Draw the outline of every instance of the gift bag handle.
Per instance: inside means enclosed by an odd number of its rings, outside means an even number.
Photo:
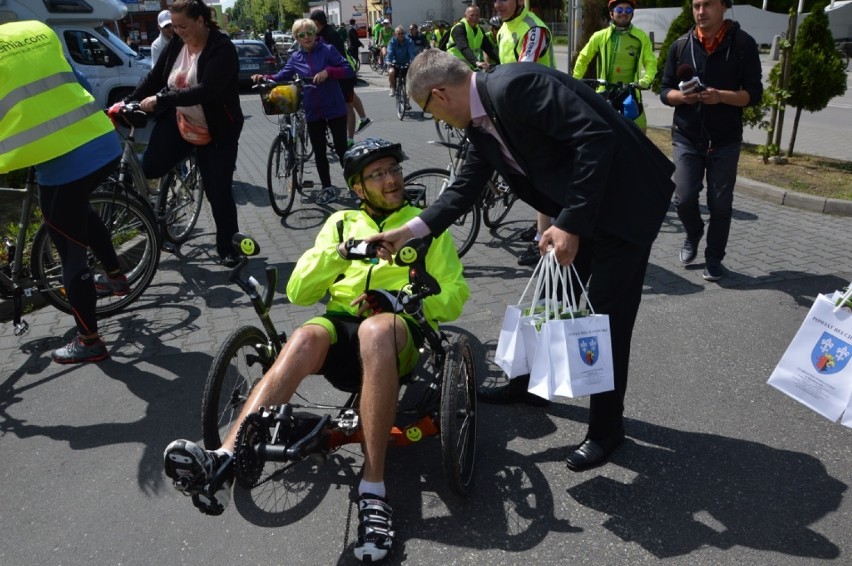
[[[834,313],[837,313],[846,303],[852,299],[852,283],[850,283],[845,294],[842,295],[840,299],[836,303],[835,307],[833,310]]]

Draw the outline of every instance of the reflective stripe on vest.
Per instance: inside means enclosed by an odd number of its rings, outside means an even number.
[[[102,110],[96,107],[95,103],[91,103],[84,106],[80,107],[42,123],[33,128],[22,131],[0,141],[0,155],[5,154],[14,150],[35,142],[59,131],[98,113],[103,114]]]
[[[26,85],[23,85],[10,92],[0,100],[0,123],[4,119],[7,112],[13,107],[31,97],[66,83],[76,83],[77,79],[73,72],[65,72],[52,75]]]

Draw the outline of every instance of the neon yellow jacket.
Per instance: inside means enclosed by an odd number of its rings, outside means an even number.
[[[611,82],[638,83],[641,87],[646,89],[650,86],[657,74],[657,60],[649,37],[645,32],[631,24],[625,31],[616,31],[613,24],[593,34],[587,44],[578,54],[573,73],[574,78],[583,78],[589,64],[596,54],[600,54],[597,61],[597,78]],[[640,77],[643,68],[645,74]]]
[[[92,140],[113,130],[113,126],[102,110],[97,107],[92,96],[81,86],[64,56],[59,39],[49,27],[37,21],[22,21],[0,25],[0,173],[42,163],[66,154]]]
[[[419,215],[421,210],[409,204],[389,216],[379,225],[363,210],[338,211],[331,215],[320,231],[313,246],[300,257],[287,284],[287,294],[292,303],[305,306],[317,303],[328,293],[330,297],[327,306],[327,312],[343,312],[356,315],[358,307],[349,304],[364,291],[379,289],[399,291],[408,283],[408,269],[382,261],[374,263],[368,260],[348,260],[341,257],[337,249],[338,244],[351,238],[363,239],[370,235],[403,226],[407,221]],[[441,287],[441,293],[423,300],[424,315],[432,326],[458,318],[469,295],[469,288],[463,277],[463,269],[450,235],[446,232],[434,240],[426,257],[426,271],[435,278]]]

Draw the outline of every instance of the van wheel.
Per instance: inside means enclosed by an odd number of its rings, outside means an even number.
[[[132,93],[134,89],[126,88],[118,88],[112,90],[109,94],[107,106],[110,107]]]

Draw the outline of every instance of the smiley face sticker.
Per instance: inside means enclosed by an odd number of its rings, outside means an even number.
[[[400,250],[399,254],[399,258],[406,264],[410,264],[417,260],[417,252],[415,248],[411,246],[405,246]]]
[[[419,427],[415,426],[411,426],[410,428],[406,429],[405,434],[408,439],[412,442],[419,442],[423,437],[422,431]]]
[[[243,254],[247,256],[252,256],[255,252],[256,246],[254,241],[250,238],[243,238],[240,242],[240,249]]]

